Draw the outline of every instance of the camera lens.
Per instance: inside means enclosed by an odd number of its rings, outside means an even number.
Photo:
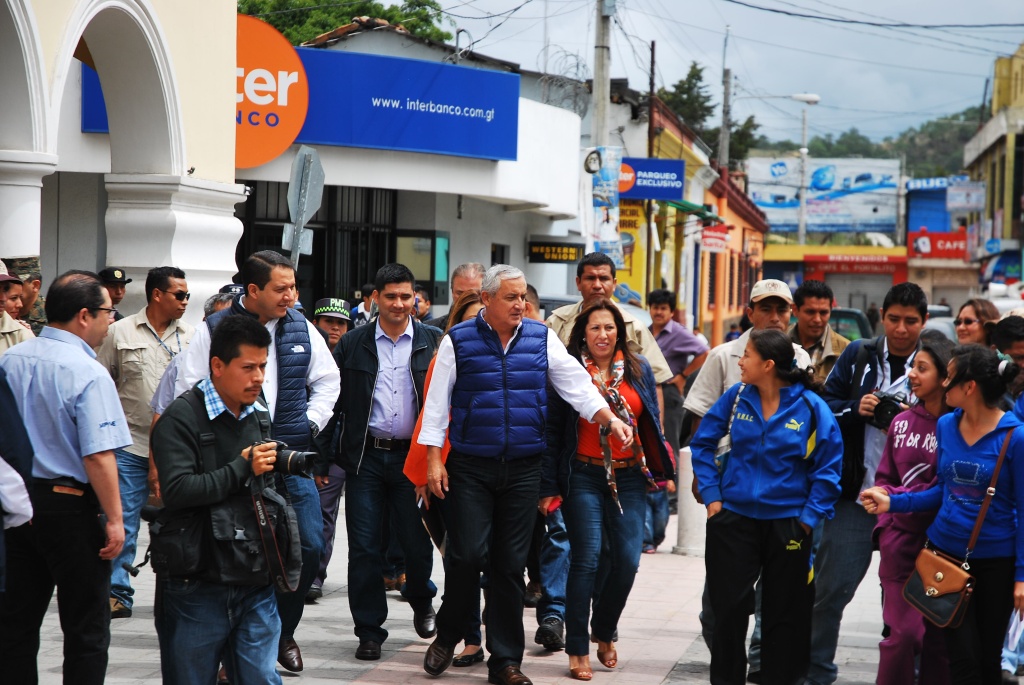
[[[308,475],[312,468],[314,459],[315,453],[286,449],[278,449],[277,458],[273,467],[276,472],[292,475]]]

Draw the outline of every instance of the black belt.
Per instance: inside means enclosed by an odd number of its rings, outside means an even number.
[[[368,435],[365,444],[366,447],[387,451],[394,451],[403,450],[407,451],[411,446],[412,442],[410,439],[402,440],[398,439],[380,438]]]
[[[62,477],[54,479],[50,479],[32,478],[32,490],[68,495],[82,496],[86,495],[93,496],[93,490],[90,484],[81,482],[71,477]]]

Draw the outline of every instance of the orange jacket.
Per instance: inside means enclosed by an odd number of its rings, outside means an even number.
[[[423,419],[423,411],[421,410],[416,422],[412,436],[411,444],[403,470],[408,479],[417,487],[427,485],[427,447],[418,443],[418,438],[421,431]],[[428,393],[436,360],[436,356],[431,362],[425,377],[423,395],[426,399]],[[450,450],[450,445],[446,435],[445,442],[441,449],[442,462],[445,463]]]

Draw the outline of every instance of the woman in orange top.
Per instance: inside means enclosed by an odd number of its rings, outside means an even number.
[[[427,474],[426,447],[418,443],[423,417],[422,410],[415,426],[403,472],[416,487],[417,498],[423,500],[423,506],[429,509],[431,505],[431,496],[427,487]],[[485,656],[482,647],[482,641],[480,615],[478,610],[475,619],[468,628],[464,639],[466,648],[452,661],[454,666],[463,667],[482,662]],[[467,291],[460,296],[452,307],[447,323],[446,331],[458,323],[474,318],[482,307],[480,295],[475,291]],[[429,390],[435,361],[431,361],[424,383],[424,398]],[[451,446],[446,439],[442,452],[442,461],[446,460]],[[434,501],[435,506],[440,502]]]
[[[554,393],[548,396],[548,446],[545,454],[540,507],[545,513],[560,496],[564,499],[562,510],[570,542],[571,556],[566,592],[566,646],[572,678],[590,681],[588,621],[602,547],[607,547],[610,567],[590,624],[599,662],[611,669],[617,665],[617,652],[612,641],[638,568],[642,547],[647,490],[654,487],[654,477],[673,479],[674,468],[661,431],[655,379],[647,360],[628,349],[624,319],[615,304],[604,298],[584,308],[574,323],[567,348],[588,370],[616,417],[631,425],[638,439],[625,449],[604,430],[582,418]]]

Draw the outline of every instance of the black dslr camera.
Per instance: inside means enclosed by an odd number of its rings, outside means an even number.
[[[873,418],[867,423],[879,429],[887,432],[894,418],[904,410],[904,406],[907,402],[907,398],[906,394],[899,392],[892,394],[879,391],[872,394],[880,400],[874,409]]]
[[[273,470],[278,473],[290,475],[302,475],[309,476],[314,464],[315,452],[304,452],[290,449],[286,443],[279,441],[268,441],[275,443],[277,454]]]

